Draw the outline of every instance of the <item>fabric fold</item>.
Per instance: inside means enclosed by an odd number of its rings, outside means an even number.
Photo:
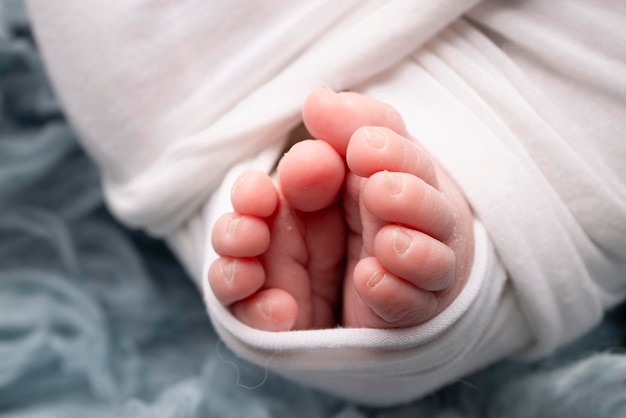
[[[244,33],[260,32],[252,44],[236,45],[216,39],[215,52],[207,52],[207,58],[221,60],[209,70],[220,84],[199,73],[174,75],[171,68],[151,67],[148,76],[127,75],[138,83],[153,82],[144,89],[163,104],[145,104],[147,97],[136,97],[137,103],[151,113],[152,119],[139,126],[131,119],[141,120],[146,116],[132,113],[133,108],[115,103],[103,120],[87,120],[78,108],[72,115],[86,138],[87,148],[102,165],[107,200],[113,212],[129,226],[144,229],[157,236],[169,235],[204,204],[230,167],[276,142],[282,142],[299,117],[299,108],[309,92],[323,84],[340,91],[363,81],[397,62],[471,7],[476,1],[448,0],[436,3],[426,0],[411,2],[397,0],[389,2],[375,1],[346,3],[338,8],[334,2],[306,3],[286,8],[291,14],[284,13],[279,2],[270,7],[275,16],[262,9],[247,12],[250,18],[242,18],[248,27],[234,27]],[[120,19],[115,25],[123,35],[128,28],[146,26],[146,35],[125,48],[129,51],[137,50],[136,66],[150,65],[159,54],[166,60],[180,53],[156,31],[154,19],[164,12],[128,5],[107,6],[108,14]],[[123,54],[116,58],[110,44],[119,33],[114,32],[111,40],[96,38],[101,50],[108,54],[93,61],[104,60],[105,69],[87,86],[93,95],[105,95],[99,90],[118,89],[128,81],[117,79],[132,71]],[[41,26],[42,37],[56,40],[49,48],[57,48],[66,43],[73,45],[69,52],[63,51],[63,56],[79,63],[86,76],[93,78],[91,62],[82,62],[92,45],[83,45],[69,38],[79,34],[64,16],[56,16],[59,22]],[[211,3],[204,5],[192,5],[172,12],[184,23],[201,25],[196,15],[206,12],[209,22],[233,19],[232,12],[242,13],[237,7],[221,9]],[[230,51],[219,51],[222,42],[225,48],[244,48],[251,56],[258,50],[271,60],[229,58]],[[33,16],[60,13],[63,9],[62,1],[50,6],[33,1]],[[54,58],[49,64],[58,84],[76,83]],[[101,136],[111,129],[109,125],[117,125],[112,134],[131,141],[119,143],[118,158],[102,145],[108,142],[112,145],[119,139]],[[69,107],[88,100],[69,87],[60,91],[73,97],[66,97]],[[248,70],[253,83],[242,77],[233,79],[221,76],[229,67],[236,67],[236,75]],[[73,24],[86,24],[96,17],[88,7],[73,5],[77,13],[91,17]],[[200,50],[206,39],[189,37],[190,50]],[[296,49],[286,55],[283,38],[295,39]],[[193,95],[184,99],[179,96],[197,81]],[[219,85],[231,84],[232,88],[221,99]],[[177,108],[188,108],[192,114],[180,115]],[[247,42],[248,38],[233,31],[233,36]],[[107,129],[94,129],[96,123],[107,125]],[[58,33],[50,33],[55,23],[59,23]],[[191,26],[185,30],[193,35],[198,29]],[[178,129],[179,137],[164,137],[164,133],[175,134]],[[168,20],[175,28],[173,32],[186,31]],[[162,92],[149,92],[160,83]],[[190,132],[185,127],[198,125],[198,130]],[[138,150],[140,144],[146,145],[143,156]],[[203,29],[209,37],[212,32]]]
[[[250,5],[197,1],[169,5],[134,2],[115,3],[30,0],[37,31],[52,78],[84,144],[102,170],[108,204],[122,222],[168,240],[202,292],[210,317],[223,340],[239,355],[293,379],[363,403],[384,405],[411,400],[486,364],[511,355],[540,356],[581,335],[599,321],[603,310],[626,297],[624,278],[625,197],[620,156],[626,158],[618,109],[626,108],[623,90],[604,92],[591,65],[576,71],[576,84],[567,84],[569,77],[553,78],[553,52],[538,39],[530,46],[511,28],[524,28],[536,18],[550,21],[541,34],[566,45],[578,30],[592,31],[592,26],[572,26],[559,7],[532,0],[511,3],[485,0],[479,8],[477,0],[331,2],[278,2]],[[231,210],[230,187],[237,175],[249,167],[271,172],[282,151],[289,132],[300,120],[299,111],[306,96],[318,86],[367,93],[399,109],[410,133],[434,155],[463,189],[476,215],[476,255],[471,280],[456,301],[436,318],[415,328],[399,330],[334,329],[271,334],[247,328],[218,303],[205,279],[208,267],[217,256],[210,243],[210,229],[219,215]],[[598,141],[591,141],[579,119],[597,120]],[[561,48],[579,58],[588,56],[584,42],[577,48]],[[612,61],[606,76],[624,74],[620,60]],[[607,35],[619,40],[619,24],[607,27]],[[611,162],[611,169],[603,169],[597,161]],[[579,8],[569,14],[581,20]],[[594,18],[612,12],[602,8]],[[286,50],[284,40],[294,38]]]
[[[552,148],[560,144],[565,150],[558,155],[567,155],[568,145],[535,111],[511,84],[503,71],[510,62],[487,42],[478,48],[467,41],[480,36],[476,30],[462,22],[458,22],[450,29],[413,56],[414,61],[396,69],[393,74],[367,92],[393,104],[407,115],[407,127],[442,163],[462,187],[478,217],[484,222],[501,260],[506,267],[525,315],[536,339],[536,345],[528,354],[545,355],[566,341],[571,341],[597,323],[602,315],[605,296],[594,280],[585,261],[595,255],[595,247],[573,217],[571,212],[555,190],[554,180],[550,183],[536,161],[549,158]],[[580,160],[574,155],[560,166],[576,167]],[[543,148],[535,147],[532,159],[528,147],[537,141],[551,145]],[[442,131],[441,124],[446,118],[457,123]],[[478,64],[486,59],[490,61],[490,65]],[[415,96],[405,93],[411,88]],[[428,96],[427,101],[418,96]]]

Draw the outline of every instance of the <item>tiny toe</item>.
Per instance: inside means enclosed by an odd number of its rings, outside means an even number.
[[[374,257],[361,260],[356,266],[353,278],[355,288],[363,304],[358,316],[359,327],[388,328],[408,327],[417,325],[430,319],[435,315],[438,305],[437,297],[434,293],[422,290],[418,288],[387,271]]]
[[[248,170],[238,177],[233,186],[231,192],[231,200],[234,210],[242,214],[262,217],[269,217],[276,209],[278,202],[278,194],[270,177],[265,173],[259,170]]]
[[[328,206],[336,199],[343,183],[345,172],[345,166],[343,160],[331,146],[323,141],[308,140],[296,143],[281,160],[278,167],[278,176],[282,193],[290,204],[295,208],[301,211],[308,212],[316,211]]]
[[[443,194],[416,176],[405,173],[395,173],[386,171],[373,174],[367,181],[363,189],[363,203],[372,214],[388,222],[401,224],[426,233],[440,240],[445,240],[453,234],[457,225],[456,211]]]
[[[366,126],[359,129],[354,133],[348,145],[346,158],[348,166],[353,172],[362,177],[368,177],[377,172],[383,171],[402,172],[415,175],[434,187],[438,186],[437,177],[434,163],[427,152],[420,147],[417,143],[385,127]]]
[[[215,223],[212,233],[212,244],[215,250],[219,255],[235,257],[254,257],[263,254],[267,249],[270,243],[270,235],[269,228],[265,222],[261,219],[232,212],[221,216]]]
[[[245,299],[260,289],[264,282],[265,278],[265,273],[263,268],[259,261],[254,258],[240,258],[220,257],[210,266],[209,273],[209,283],[217,299],[224,305],[229,305],[237,301]]]
[[[285,331],[292,330],[296,322],[298,315],[298,307],[294,298],[285,291],[278,289],[265,289],[242,301],[236,303],[232,305],[232,312],[238,319],[247,325],[254,328],[266,331]]]
[[[374,252],[381,265],[388,271],[419,288],[432,292],[445,290],[455,282],[455,276],[456,256],[452,249],[443,243],[423,233],[395,225],[387,225],[377,233],[374,244]]]
[[[303,110],[303,120],[308,130],[315,138],[324,140],[332,145],[340,155],[344,156],[351,136],[357,129],[363,126],[383,126],[400,133],[405,133],[405,126],[401,116],[392,106],[367,96],[352,92],[335,93],[327,88],[320,88],[311,93],[304,103]]]

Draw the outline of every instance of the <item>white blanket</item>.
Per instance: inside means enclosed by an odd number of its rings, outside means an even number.
[[[597,2],[438,0],[263,2],[188,0],[179,2],[30,0],[30,10],[50,75],[84,146],[102,168],[105,191],[111,210],[126,224],[167,239],[204,294],[211,320],[225,342],[238,354],[294,379],[364,403],[383,405],[410,400],[502,357],[513,355],[541,356],[584,333],[600,319],[603,310],[625,298],[626,280],[626,9]],[[476,213],[476,254],[472,274],[461,296],[439,316],[417,327],[403,330],[339,329],[270,333],[247,328],[217,302],[205,280],[207,267],[216,256],[208,239],[214,219],[229,209],[229,189],[239,172],[251,166],[270,171],[280,156],[288,133],[299,121],[299,110],[308,92],[321,85],[364,92],[395,105],[403,115],[411,133],[439,159],[461,186]]]

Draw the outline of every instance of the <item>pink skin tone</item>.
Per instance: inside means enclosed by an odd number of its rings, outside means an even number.
[[[231,198],[234,212],[225,214],[216,221],[212,236],[213,247],[220,256],[211,266],[208,280],[218,300],[230,308],[237,318],[251,327],[269,331],[327,328],[339,325],[349,327],[392,328],[416,326],[432,318],[448,306],[460,293],[470,272],[473,255],[472,213],[462,193],[446,173],[419,144],[409,138],[400,115],[390,106],[356,93],[336,93],[320,88],[310,95],[303,108],[304,125],[315,139],[298,142],[279,162],[276,179],[254,169],[245,173],[233,184]]]

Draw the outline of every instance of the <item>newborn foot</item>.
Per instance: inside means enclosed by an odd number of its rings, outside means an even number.
[[[209,280],[218,300],[231,307],[235,316],[248,325],[265,330],[281,330],[331,327],[339,324],[351,327],[404,327],[417,325],[435,316],[451,303],[461,290],[469,274],[473,254],[472,215],[463,195],[442,169],[416,144],[407,138],[401,118],[392,108],[370,98],[352,93],[335,94],[326,90],[317,90],[306,102],[303,114],[307,128],[317,140],[299,142],[281,159],[275,184],[266,174],[253,171],[246,173],[233,187],[232,201],[235,211],[220,218],[214,229],[213,244],[220,257],[210,269]]]
[[[297,144],[280,160],[277,183],[263,172],[253,170],[245,172],[234,184],[231,195],[231,201],[235,211],[219,218],[213,230],[212,243],[220,257],[209,269],[209,281],[216,296],[221,303],[231,306],[234,316],[248,325],[262,330],[275,331],[335,327],[337,323],[346,248],[346,228],[338,196],[345,177],[344,162],[331,146],[322,141],[307,140]]]
[[[332,145],[339,155],[345,156],[348,168],[345,179],[342,199],[345,221],[348,228],[346,265],[342,305],[342,322],[344,326],[381,328],[414,326],[429,320],[448,306],[460,293],[469,275],[473,258],[473,216],[463,194],[449,176],[425,150],[407,136],[402,119],[393,108],[368,97],[352,93],[335,94],[319,89],[309,97],[303,112],[305,124],[312,135]]]

